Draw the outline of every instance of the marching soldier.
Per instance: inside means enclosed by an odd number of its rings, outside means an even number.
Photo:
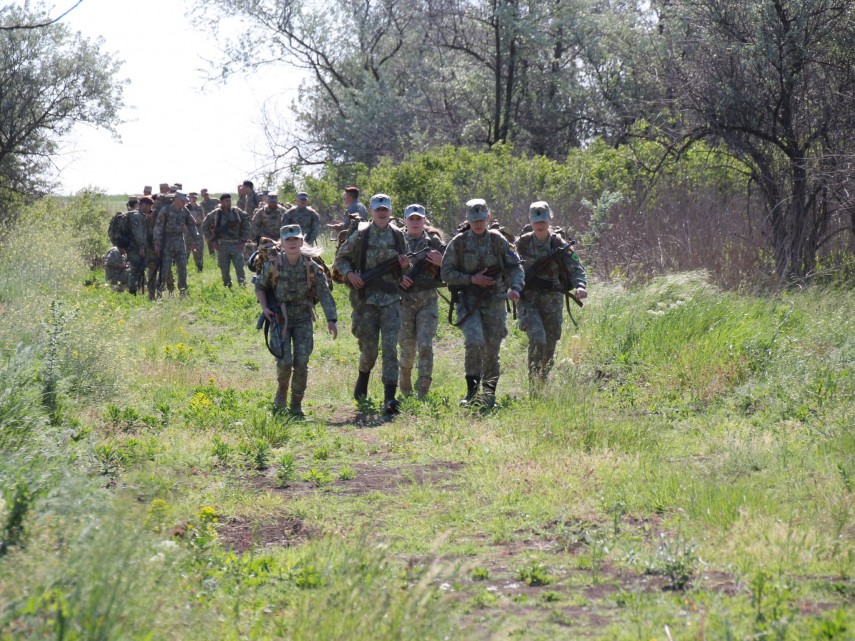
[[[308,194],[300,191],[297,195],[297,204],[286,212],[282,220],[282,225],[291,224],[299,224],[305,236],[304,240],[307,244],[314,245],[320,231],[320,217],[317,211],[308,206]]]
[[[488,408],[493,408],[500,371],[499,353],[502,340],[507,334],[505,300],[518,301],[523,288],[524,275],[519,258],[513,248],[500,232],[488,228],[491,212],[483,199],[472,199],[466,203],[467,219],[470,227],[450,240],[442,261],[441,278],[452,290],[457,302],[457,325],[463,330],[465,345],[465,378],[468,392],[460,405],[469,405],[475,400],[480,385],[483,389],[483,405]]]
[[[163,286],[163,274],[170,272],[173,263],[177,265],[178,277],[178,288],[181,296],[186,296],[187,290],[187,250],[184,240],[184,230],[188,232],[193,239],[198,233],[195,223],[186,206],[189,199],[186,194],[180,191],[176,191],[172,203],[162,208],[158,213],[154,231],[154,253],[161,258],[161,280],[159,289],[162,294]]]
[[[525,284],[519,307],[519,328],[527,334],[529,342],[528,351],[528,369],[531,392],[536,394],[545,381],[553,365],[555,349],[562,332],[564,292],[574,288],[577,300],[587,298],[585,270],[574,250],[562,237],[550,231],[550,223],[553,217],[551,209],[544,200],[530,204],[529,217],[532,231],[522,235],[517,242],[517,250],[527,266]]]
[[[203,223],[203,232],[206,238],[217,252],[223,283],[227,287],[232,288],[232,282],[230,272],[233,263],[239,285],[245,285],[244,256],[244,249],[250,234],[250,223],[246,213],[237,207],[231,207],[231,194],[221,194],[220,199],[220,206],[209,214]]]

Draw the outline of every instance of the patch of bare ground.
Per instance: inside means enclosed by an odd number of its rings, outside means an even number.
[[[288,517],[281,517],[256,521],[242,517],[234,517],[221,522],[218,531],[219,539],[224,546],[239,553],[243,553],[255,548],[288,547],[299,545],[311,537],[314,533],[299,519]]]
[[[454,489],[453,474],[463,467],[463,463],[444,461],[437,461],[421,465],[396,465],[384,461],[376,463],[356,463],[351,465],[355,473],[355,478],[347,480],[335,479],[330,483],[319,487],[312,482],[297,480],[290,481],[286,487],[279,487],[273,476],[262,476],[256,477],[250,481],[258,488],[292,497],[304,496],[319,492],[353,496],[359,496],[374,492],[390,494],[411,485],[438,485],[450,489]]]

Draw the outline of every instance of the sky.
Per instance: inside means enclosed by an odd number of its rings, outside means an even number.
[[[212,69],[206,60],[218,56],[211,25],[189,16],[192,0],[85,0],[62,20],[70,28],[91,39],[104,37],[103,50],[124,61],[119,76],[131,80],[124,93],[126,108],[121,116],[126,122],[118,127],[119,141],[109,133],[86,126],[77,126],[65,142],[63,154],[56,159],[58,192],[71,195],[86,186],[96,186],[111,194],[141,194],[144,185],[180,182],[188,192],[208,187],[212,192],[230,190],[247,177],[258,182],[268,164],[267,147],[261,123],[263,105],[274,100],[279,113],[286,113],[297,93],[303,73],[285,65],[250,74],[239,74],[226,81],[206,80]],[[72,6],[75,0],[54,0],[53,17]],[[239,34],[242,25],[232,20],[227,31]],[[147,42],[143,44],[141,26],[147,26]]]

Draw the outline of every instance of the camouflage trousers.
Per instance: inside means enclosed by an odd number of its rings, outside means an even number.
[[[219,249],[217,253],[218,263],[221,272],[223,283],[226,287],[232,287],[232,281],[230,271],[232,263],[235,268],[236,275],[239,285],[244,286],[246,281],[244,267],[244,257],[241,249],[239,243],[220,241],[219,245]]]
[[[400,311],[401,322],[399,339],[400,349],[400,367],[411,371],[414,365],[416,354],[418,352],[418,375],[420,380],[432,378],[433,363],[434,359],[433,344],[438,324],[438,299],[435,295],[432,299],[408,301],[406,293]]]
[[[166,274],[170,272],[173,264],[176,266],[178,275],[178,288],[181,293],[187,292],[187,262],[188,258],[183,236],[176,236],[174,237],[166,237],[164,246],[161,249],[161,266],[162,274]],[[162,279],[159,290],[162,294],[164,284]]]
[[[131,294],[145,291],[145,278],[146,258],[139,255],[139,249],[132,248],[128,250],[128,261],[130,266],[129,283],[128,288]]]
[[[384,306],[365,303],[356,296],[351,296],[352,307],[352,333],[357,338],[360,350],[359,372],[368,372],[372,370],[376,362],[382,339],[382,362],[381,379],[384,385],[397,384],[399,372],[397,349],[398,340],[401,323],[400,310],[400,300]]]
[[[158,288],[157,282],[159,277],[162,263],[160,258],[156,257],[152,248],[150,255],[147,249],[146,264],[146,281],[149,299],[154,300],[155,296],[162,290],[162,285]],[[163,277],[169,292],[173,292],[174,288],[174,278],[171,268]]]
[[[105,271],[106,282],[116,291],[124,291],[128,284],[129,271],[127,268],[106,266]]]
[[[197,271],[201,272],[203,269],[204,247],[204,240],[202,236],[192,237],[185,235],[185,240],[186,246],[190,248]]]
[[[529,342],[528,349],[528,365],[529,377],[545,379],[553,366],[555,349],[562,332],[563,314],[563,294],[554,292],[526,292],[525,297],[519,304],[519,328],[527,334]]]
[[[309,359],[313,351],[313,320],[311,315],[305,313],[305,306],[288,306],[288,324],[281,339],[274,339],[271,334],[271,347],[278,352],[280,346],[283,357],[276,360],[278,382],[286,384],[290,381],[293,396],[303,396],[307,385]]]
[[[499,354],[502,341],[507,334],[507,313],[504,300],[490,300],[479,305],[464,322],[461,327],[464,337],[465,354],[464,367],[466,376],[480,377],[484,386],[496,388],[500,373],[500,359]],[[470,309],[466,305],[466,295],[458,305],[457,318],[464,318]]]

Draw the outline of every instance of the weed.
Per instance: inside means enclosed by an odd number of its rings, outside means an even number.
[[[562,597],[560,593],[550,590],[546,590],[541,595],[541,599],[546,603],[554,603],[560,601]]]
[[[471,574],[472,581],[484,581],[489,580],[491,575],[489,569],[481,567],[476,567],[478,568],[474,568]]]
[[[316,487],[320,487],[331,484],[333,481],[333,475],[326,469],[312,466],[309,471],[302,476],[302,480],[305,482],[309,482],[314,483]]]
[[[498,603],[498,597],[488,590],[483,588],[478,590],[469,602],[469,607],[473,609],[485,609],[495,607]]]
[[[549,574],[544,564],[537,562],[531,562],[519,569],[517,573],[517,578],[530,586],[543,586],[548,585],[554,582],[555,578]]]
[[[22,482],[18,482],[11,488],[4,490],[3,496],[6,507],[5,523],[3,524],[2,535],[0,542],[0,556],[6,555],[10,547],[21,545],[24,535],[24,522],[25,518],[32,508],[35,497],[30,488]]]
[[[290,578],[295,586],[301,589],[319,589],[323,584],[323,577],[319,569],[313,564],[299,564],[290,571]]]
[[[232,448],[229,444],[221,440],[218,436],[213,436],[212,443],[211,454],[217,460],[217,464],[225,467],[228,463]]]
[[[344,481],[352,480],[356,478],[356,472],[353,468],[348,465],[344,465],[339,471],[338,475],[338,479]]]
[[[271,414],[267,412],[257,411],[250,415],[249,421],[242,423],[242,432],[247,438],[264,440],[272,448],[279,448],[288,443],[291,438],[292,418],[286,413]]]
[[[648,565],[646,572],[650,574],[661,575],[668,579],[667,588],[673,590],[682,590],[687,587],[697,567],[698,561],[697,553],[698,545],[693,541],[679,537],[672,539],[663,534],[660,541],[654,561]]]
[[[278,468],[276,474],[277,483],[279,487],[287,487],[288,483],[295,478],[295,456],[291,453],[285,453],[280,456],[278,460]]]
[[[268,442],[259,438],[249,441],[242,441],[238,446],[238,451],[245,465],[254,470],[260,471],[265,470],[269,467],[270,449]]]
[[[325,446],[322,446],[315,449],[313,453],[313,459],[317,461],[323,461],[328,460],[330,455],[329,448]]]

